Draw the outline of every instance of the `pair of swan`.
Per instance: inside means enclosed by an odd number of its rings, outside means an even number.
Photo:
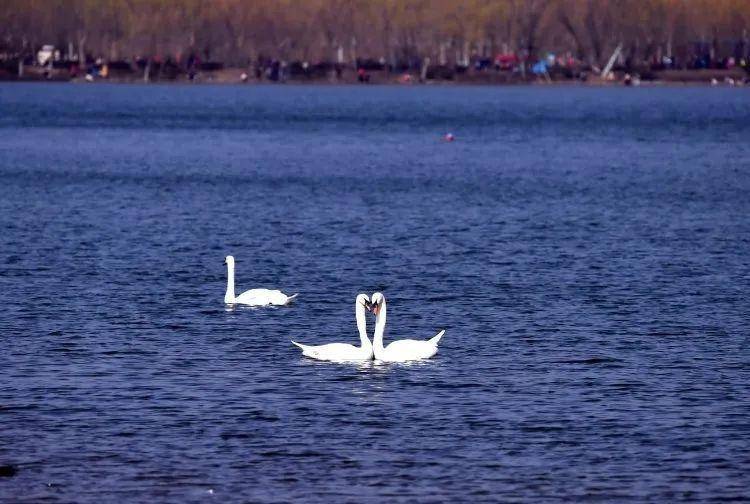
[[[252,306],[269,306],[267,305],[281,306],[289,304],[298,294],[288,296],[278,290],[260,289],[250,289],[235,297],[234,269],[235,261],[233,256],[229,255],[225,260],[228,270],[228,276],[227,287],[224,302],[227,304],[240,304]]]
[[[386,300],[382,293],[376,292],[370,301],[366,294],[358,294],[355,303],[355,312],[361,345],[357,347],[353,345],[342,343],[334,343],[325,345],[313,346],[304,345],[293,341],[291,342],[300,348],[305,356],[318,360],[333,361],[355,361],[376,360],[386,362],[402,362],[426,359],[435,355],[438,350],[437,346],[446,330],[441,330],[437,335],[428,340],[418,340],[408,339],[394,341],[384,348],[383,343],[383,337],[386,321]],[[376,317],[376,322],[373,341],[371,344],[366,332],[365,309],[372,312]]]

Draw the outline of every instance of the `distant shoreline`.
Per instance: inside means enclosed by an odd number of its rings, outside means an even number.
[[[6,72],[0,73],[0,82],[65,82],[87,84],[103,83],[122,84],[176,84],[180,85],[201,84],[226,85],[319,85],[323,86],[360,85],[450,86],[455,85],[506,86],[540,86],[573,85],[594,87],[632,85],[658,86],[685,85],[750,85],[750,76],[742,69],[665,70],[651,73],[647,79],[641,79],[636,73],[632,76],[621,71],[615,72],[611,79],[603,79],[597,75],[591,75],[586,78],[562,78],[558,75],[535,76],[529,75],[524,76],[509,72],[473,72],[444,79],[426,79],[421,81],[416,73],[406,73],[368,72],[366,82],[361,82],[356,72],[348,68],[338,76],[316,77],[294,76],[275,80],[251,77],[245,68],[229,68],[216,71],[199,73],[191,80],[185,74],[172,78],[155,78],[147,80],[134,72],[126,74],[113,73],[105,78],[84,75],[72,76],[66,71],[58,70],[50,71],[40,67],[26,67],[22,77]]]

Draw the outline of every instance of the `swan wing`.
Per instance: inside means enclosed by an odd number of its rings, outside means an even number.
[[[258,306],[270,304],[268,294],[270,291],[266,289],[251,289],[242,293],[235,298],[236,303]]]
[[[301,349],[304,356],[318,360],[329,361],[339,361],[362,360],[370,359],[372,355],[367,350],[344,343],[333,343],[324,345],[312,346],[305,345],[292,341],[292,343]]]
[[[290,300],[294,299],[297,295],[289,297],[280,291],[259,288],[246,291],[236,297],[235,302],[241,304],[256,306],[275,305],[286,305]]]
[[[432,357],[437,353],[437,346],[430,341],[406,339],[392,342],[383,350],[383,358],[380,360],[395,362],[400,362],[425,359]]]
[[[266,296],[268,300],[268,304],[279,306],[286,305],[290,303],[294,299],[299,295],[295,294],[291,296],[288,296],[279,290],[266,290]]]

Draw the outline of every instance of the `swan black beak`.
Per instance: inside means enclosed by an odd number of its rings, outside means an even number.
[[[373,306],[373,304],[369,301],[364,301],[363,304],[366,310],[371,311]]]

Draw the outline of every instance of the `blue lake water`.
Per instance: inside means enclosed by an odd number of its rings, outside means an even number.
[[[525,87],[513,88],[459,87],[145,86],[2,84],[0,92],[0,461],[18,471],[0,479],[0,502],[227,502],[641,501],[750,500],[750,89]],[[441,328],[447,329],[436,358],[416,365],[341,365],[305,360],[289,339],[315,344],[357,340],[353,303],[357,293],[380,290],[389,298],[387,338],[430,338]],[[237,257],[237,291],[264,286],[301,294],[294,306],[274,309],[227,309],[223,303],[226,254]],[[450,130],[457,141],[441,141]]]

